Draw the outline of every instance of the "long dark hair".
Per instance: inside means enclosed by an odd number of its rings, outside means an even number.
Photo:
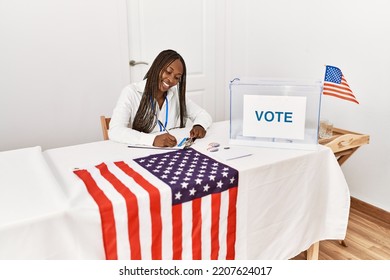
[[[148,133],[152,131],[157,122],[157,116],[155,115],[157,102],[155,102],[156,93],[158,92],[162,71],[166,69],[172,62],[178,59],[180,60],[183,66],[183,72],[180,80],[177,85],[178,89],[180,109],[180,127],[184,127],[186,121],[185,119],[187,114],[186,109],[185,95],[186,91],[186,67],[184,59],[175,50],[164,50],[158,54],[144,78],[147,79],[144,92],[140,102],[140,105],[135,116],[133,123],[133,129]]]

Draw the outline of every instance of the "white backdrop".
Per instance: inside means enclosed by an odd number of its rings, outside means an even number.
[[[17,1],[7,0],[0,0],[0,121],[0,151],[38,145],[42,146],[44,149],[94,141],[102,139],[98,115],[111,113],[120,91],[129,80],[128,65],[126,4],[125,0],[53,0],[21,0]]]
[[[370,144],[362,147],[342,166],[353,196],[384,209],[390,212],[390,152],[389,135],[390,119],[388,82],[390,59],[390,38],[387,33],[390,28],[390,2],[383,0],[366,1],[334,0],[325,1],[315,0],[225,0],[216,0],[218,8],[216,19],[217,35],[216,77],[217,89],[216,120],[229,119],[229,100],[228,83],[232,78],[243,76],[323,79],[324,63],[340,67],[361,104],[357,105],[329,97],[324,97],[324,113],[336,126],[371,135]],[[0,151],[38,145],[45,149],[102,140],[98,119],[100,114],[111,114],[120,91],[129,80],[128,67],[126,0],[54,0],[17,1],[0,0]],[[164,24],[156,23],[160,29],[164,32]]]

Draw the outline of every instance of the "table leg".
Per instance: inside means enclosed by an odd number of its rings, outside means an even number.
[[[339,244],[345,247],[348,247],[345,241],[346,240],[339,240]]]
[[[348,159],[352,156],[352,154],[360,147],[354,147],[356,148],[352,148],[346,151],[340,152],[341,153],[336,153],[335,155],[340,166]]]
[[[319,256],[319,242],[317,242],[313,244],[307,249],[307,260],[318,260]]]

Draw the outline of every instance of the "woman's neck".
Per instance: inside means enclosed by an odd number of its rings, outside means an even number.
[[[160,109],[161,109],[163,104],[164,104],[165,99],[167,95],[167,92],[162,92],[160,93],[161,92],[157,93],[156,98],[154,99],[156,99]]]

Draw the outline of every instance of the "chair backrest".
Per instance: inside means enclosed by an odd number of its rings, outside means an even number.
[[[108,134],[109,124],[111,119],[110,117],[100,116],[101,128],[102,128],[103,138],[104,140],[108,140],[109,139]]]

